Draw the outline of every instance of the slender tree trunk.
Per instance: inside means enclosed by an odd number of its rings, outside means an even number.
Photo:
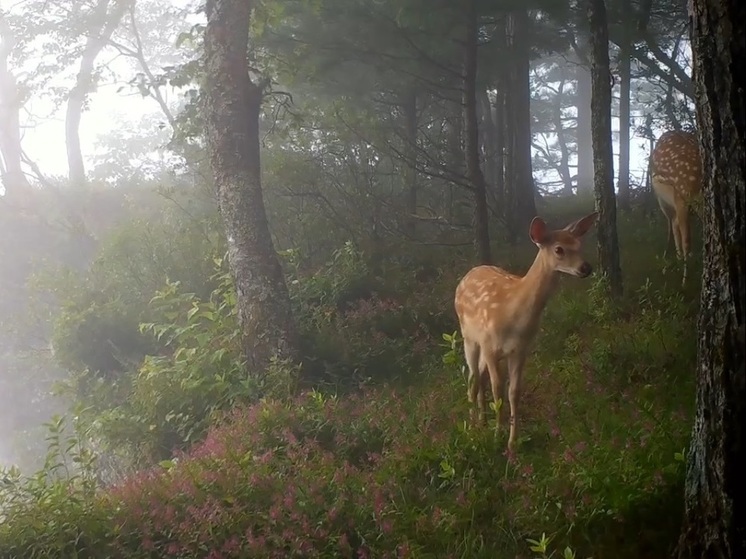
[[[494,199],[494,188],[496,172],[495,165],[495,140],[496,132],[494,124],[491,104],[487,90],[481,87],[478,91],[478,103],[482,134],[480,135],[481,139],[481,152],[483,160],[485,180]]]
[[[505,182],[505,148],[506,140],[505,97],[505,90],[501,84],[496,91],[495,99],[493,107],[495,128],[495,201],[499,215],[504,218],[505,192],[506,187]]]
[[[8,67],[8,59],[15,45],[15,41],[10,27],[0,13],[0,155],[2,159],[2,185],[8,199],[15,198],[17,193],[22,192],[30,186],[22,167],[22,151],[19,114],[23,102],[16,78]]]
[[[632,24],[631,16],[623,17],[623,36],[619,56],[620,88],[619,121],[619,162],[618,185],[618,198],[620,210],[628,210],[630,203],[629,181],[630,149],[630,96],[631,82],[630,33],[628,26]],[[623,8],[625,15],[630,12],[629,3],[625,3]]]
[[[530,105],[531,97],[530,70],[529,17],[527,10],[518,10],[509,15],[512,26],[512,33],[510,34],[511,56],[513,64],[512,88],[514,93],[512,99],[511,115],[514,121],[513,131],[514,183],[514,192],[513,205],[509,210],[515,215],[517,228],[521,230],[527,226],[536,214],[535,195],[535,187],[532,170],[532,137]]]
[[[417,90],[412,86],[405,96],[403,104],[403,109],[405,120],[405,136],[407,144],[406,149],[408,161],[405,162],[406,168],[406,208],[407,216],[405,222],[405,233],[412,239],[416,238],[417,211],[418,191],[417,152],[417,131],[418,127],[417,108]]]
[[[493,108],[494,117],[493,117],[495,133],[495,144],[494,148],[495,154],[494,170],[495,174],[494,180],[495,202],[498,214],[505,221],[506,216],[505,205],[505,193],[506,189],[505,176],[506,120],[506,89],[509,82],[509,77],[506,73],[506,65],[503,60],[498,60],[496,71],[495,98]],[[495,40],[499,49],[503,50],[507,48],[506,27],[506,20],[505,16],[500,16],[496,23]]]
[[[480,165],[476,83],[477,73],[478,33],[478,24],[476,6],[476,0],[468,0],[466,13],[464,63],[463,104],[464,108],[465,138],[465,159],[467,176],[473,190],[475,199],[475,210],[474,221],[477,256],[480,263],[487,264],[491,262],[491,253],[489,231],[489,219],[486,192],[486,183]]]
[[[516,120],[512,117],[514,109],[515,88],[510,87],[513,78],[512,65],[506,69],[506,87],[504,97],[504,137],[505,143],[503,205],[502,210],[506,228],[506,239],[510,245],[514,245],[520,236],[518,221],[512,209],[515,205],[514,201],[516,188],[516,149],[515,132]]]
[[[452,113],[447,120],[446,124],[448,132],[447,138],[448,146],[448,155],[450,171],[455,175],[459,176],[463,176],[464,172],[464,154],[462,138],[463,134],[463,124],[464,112],[461,105],[461,100],[447,103],[447,108],[452,109]],[[455,207],[456,187],[450,180],[447,187],[446,214],[450,223],[455,219]]]
[[[743,487],[743,473],[746,469],[746,259],[744,244],[746,235],[746,98],[743,91],[746,24],[746,4],[740,0],[692,0],[692,43],[699,136],[704,168],[703,202],[704,256],[699,322],[696,411],[691,443],[687,459],[684,523],[676,555],[679,559],[726,559],[746,556],[746,500]]]
[[[118,26],[127,8],[127,0],[113,0],[112,12],[109,13],[110,0],[99,0],[94,9],[92,20],[100,23],[100,28],[89,30],[90,34],[83,51],[75,84],[69,93],[66,112],[65,127],[66,146],[69,172],[68,177],[71,184],[75,186],[84,186],[86,181],[85,165],[83,160],[79,130],[85,103],[88,95],[95,86],[94,71],[96,59],[107,43]]]
[[[573,189],[572,174],[570,170],[570,152],[567,143],[562,113],[563,103],[565,98],[566,70],[564,66],[560,68],[560,81],[558,87],[558,94],[555,96],[552,111],[554,130],[557,135],[557,142],[560,152],[560,161],[558,167],[558,171],[563,182],[563,191],[565,195],[572,195]]]
[[[613,157],[611,115],[611,89],[607,18],[604,0],[588,0],[587,7],[590,27],[591,51],[592,98],[591,102],[593,119],[592,131],[594,174],[594,188],[597,210],[599,214],[597,230],[598,234],[598,249],[600,270],[607,277],[611,294],[616,297],[622,295],[622,281],[617,233],[616,214],[616,203],[613,184]]]
[[[577,159],[578,163],[577,174],[577,186],[578,194],[590,194],[593,190],[594,179],[593,162],[592,133],[591,129],[592,123],[592,112],[591,108],[592,86],[591,76],[585,55],[585,49],[578,56],[579,62],[576,67],[577,81],[577,95],[576,99],[577,115],[577,125],[576,129],[577,139]],[[585,39],[582,42],[585,47]]]
[[[131,28],[133,37],[135,41],[136,49],[130,54],[138,63],[143,73],[151,85],[151,92],[152,96],[159,106],[164,116],[173,130],[176,130],[177,123],[173,113],[168,105],[156,78],[146,58],[144,47],[137,20],[137,11],[138,5],[136,2],[132,2],[128,9]]]
[[[253,83],[248,72],[248,36],[253,2],[245,0],[208,0],[206,4],[207,25],[205,36],[205,114],[207,147],[216,187],[220,212],[224,223],[228,247],[228,261],[237,289],[237,313],[243,336],[243,346],[249,369],[254,374],[262,374],[274,356],[294,359],[297,355],[297,335],[292,315],[287,285],[270,235],[262,192],[260,162],[259,121],[262,98],[262,86]]]

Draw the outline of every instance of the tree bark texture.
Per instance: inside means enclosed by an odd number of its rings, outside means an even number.
[[[619,118],[619,162],[618,185],[618,198],[620,209],[629,209],[630,195],[629,189],[630,155],[630,104],[631,82],[631,66],[630,49],[631,33],[628,27],[633,24],[633,19],[629,15],[631,10],[629,3],[623,3],[624,16],[622,23],[623,29],[619,57],[620,89]]]
[[[263,91],[249,76],[247,59],[249,26],[253,2],[245,0],[209,0],[206,4],[205,62],[206,74],[204,87],[207,147],[228,245],[228,260],[237,291],[237,313],[243,336],[245,357],[251,374],[262,374],[273,357],[296,359],[297,337],[286,283],[269,231],[262,190],[260,164],[259,121]]]
[[[524,231],[537,212],[535,202],[535,188],[532,171],[532,138],[530,105],[531,97],[530,69],[529,20],[528,11],[524,9],[512,12],[509,17],[511,29],[508,34],[511,50],[512,70],[511,83],[512,100],[510,117],[514,120],[512,156],[514,160],[513,170],[514,178],[511,199],[512,205],[507,209],[515,219],[514,223],[516,231]]]
[[[592,91],[591,105],[592,119],[592,135],[594,174],[594,190],[597,210],[599,215],[597,228],[599,264],[601,273],[607,278],[612,296],[622,295],[622,282],[617,232],[616,203],[613,182],[613,155],[611,113],[611,89],[607,18],[604,0],[588,0],[588,18],[590,26]]]
[[[680,559],[722,559],[746,556],[746,500],[743,477],[746,466],[746,365],[745,336],[746,304],[746,101],[743,85],[746,74],[743,63],[746,58],[746,4],[741,0],[692,0],[692,39],[699,138],[704,170],[703,199],[704,203],[703,234],[704,241],[702,291],[700,300],[696,411],[687,463],[684,522],[676,555]]]
[[[463,100],[465,127],[465,142],[464,151],[467,177],[474,193],[475,203],[474,225],[475,231],[475,242],[478,260],[480,264],[491,264],[491,254],[489,230],[489,216],[487,202],[486,182],[480,166],[479,137],[477,101],[477,83],[478,25],[476,6],[476,0],[468,0],[466,12],[464,54]]]
[[[68,177],[72,186],[82,186],[86,183],[85,165],[83,159],[79,132],[82,115],[87,97],[95,85],[94,72],[96,59],[107,43],[118,26],[129,4],[129,0],[114,0],[112,10],[109,14],[110,0],[100,0],[94,8],[92,20],[100,23],[100,28],[92,30],[83,51],[75,84],[69,93],[66,111],[65,124],[65,132],[68,167]]]

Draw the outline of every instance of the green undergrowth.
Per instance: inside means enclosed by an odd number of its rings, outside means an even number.
[[[419,288],[410,307],[382,285],[363,299],[325,296],[337,287],[313,285],[292,288],[297,305],[305,305],[303,330],[314,348],[314,332],[344,341],[338,325],[360,325],[355,341],[361,348],[370,331],[383,332],[368,359],[342,354],[356,369],[357,390],[335,391],[328,382],[290,396],[270,396],[225,413],[208,428],[206,436],[187,451],[106,486],[97,479],[96,460],[83,426],[70,438],[59,423],[52,426],[47,467],[31,477],[12,471],[0,476],[0,558],[8,558],[372,558],[658,558],[668,555],[676,538],[681,516],[683,465],[691,424],[694,390],[696,281],[681,291],[677,267],[657,259],[663,244],[633,241],[657,230],[657,222],[643,225],[621,222],[626,289],[623,301],[608,301],[603,281],[566,279],[547,309],[534,352],[527,365],[519,425],[520,441],[517,455],[506,456],[506,433],[469,424],[463,363],[454,321],[445,325],[443,305],[461,271],[449,268],[436,275],[430,306]],[[399,373],[369,380],[379,348],[400,357],[380,359],[410,370],[404,383]],[[412,346],[396,340],[414,334],[431,338],[412,359]],[[431,330],[441,325],[442,346],[435,350]],[[529,265],[523,253],[513,269]]]

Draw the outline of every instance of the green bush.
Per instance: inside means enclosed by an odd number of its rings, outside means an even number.
[[[401,378],[422,367],[436,347],[434,341],[451,321],[449,304],[442,304],[427,291],[418,290],[411,284],[410,273],[403,271],[390,274],[385,280],[371,273],[362,253],[348,243],[336,252],[328,263],[313,274],[303,276],[294,265],[297,254],[290,252],[285,254],[290,266],[289,286],[295,313],[303,339],[303,361],[305,377],[313,382],[325,382],[340,386],[355,386],[362,381]]]
[[[79,557],[359,557],[490,557],[534,553],[540,557],[606,557],[666,556],[678,530],[682,493],[683,457],[689,434],[693,388],[693,309],[679,295],[647,287],[631,295],[620,307],[604,306],[602,285],[587,293],[568,283],[550,307],[528,369],[521,415],[521,443],[518,457],[504,455],[506,434],[469,426],[458,335],[443,338],[444,367],[429,362],[418,383],[408,386],[368,386],[342,397],[311,390],[292,396],[292,390],[248,405],[240,405],[207,431],[207,436],[188,451],[97,492],[77,487],[71,493],[57,489],[20,498],[25,482],[14,480],[6,514],[15,520],[0,524],[0,557],[50,557],[73,548]],[[178,307],[175,326],[147,326],[180,348],[208,343],[209,351],[192,353],[200,371],[211,369],[212,340],[230,335],[229,330],[213,331],[199,343],[196,337],[213,321],[201,314],[213,308],[173,289],[163,310]],[[175,358],[159,364],[167,381],[200,373]],[[68,523],[45,523],[48,507],[70,511]],[[283,374],[269,382],[281,387],[293,386]],[[154,391],[185,390],[178,386],[154,385]],[[181,393],[173,403],[193,400]],[[189,331],[189,320],[202,324]]]

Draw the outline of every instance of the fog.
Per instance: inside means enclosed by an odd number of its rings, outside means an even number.
[[[92,398],[91,383],[105,385],[139,364],[149,346],[122,334],[111,317],[121,313],[129,329],[142,315],[125,316],[131,301],[150,298],[174,273],[189,284],[189,270],[157,270],[159,255],[177,249],[135,238],[136,228],[147,222],[153,238],[166,234],[169,216],[213,216],[213,201],[197,135],[201,125],[193,104],[199,84],[194,65],[201,43],[199,3],[186,0],[168,2],[142,1],[118,14],[111,5],[104,19],[93,16],[103,3],[92,1],[3,0],[0,4],[0,90],[4,196],[0,206],[0,465],[16,464],[29,471],[39,466],[45,451],[43,423],[54,414],[66,412],[83,390]],[[578,83],[589,75],[568,48],[535,56],[531,64],[534,179],[546,198],[563,189],[561,147],[570,153],[565,164],[575,189],[588,190],[591,179],[578,176],[578,147],[590,143],[590,130],[579,131],[578,112]],[[670,114],[685,122],[691,115],[691,103],[664,80],[670,69],[658,61],[652,74],[649,64],[632,58],[633,100],[630,117],[630,181],[633,186],[644,185],[651,137],[670,126]],[[281,64],[274,68],[278,90],[291,92],[296,105],[287,107],[273,97],[262,125],[267,150],[293,135],[290,115],[308,112],[315,96],[328,105],[335,95],[289,78]],[[267,188],[304,180],[289,175],[289,164],[267,157]],[[618,69],[614,63],[613,115],[615,170],[618,174],[619,87]],[[689,63],[688,45],[682,40],[666,42],[666,47],[685,71]],[[574,130],[580,137],[560,140],[552,117],[553,103],[561,103],[561,127]],[[280,238],[285,235],[281,204],[271,191],[267,196]],[[97,297],[97,291],[122,281],[128,282],[128,293]],[[272,65],[272,52],[276,38],[267,33],[260,62]],[[153,251],[153,270],[143,269],[143,251]],[[95,366],[106,372],[94,380],[81,374]],[[104,306],[109,318],[83,319]],[[486,98],[494,101],[497,89],[485,87]],[[110,271],[102,272],[108,259],[119,259]],[[287,136],[270,136],[276,125]],[[278,242],[288,247],[294,232]],[[128,231],[119,228],[128,223],[141,223]],[[94,345],[84,343],[86,335],[96,340]],[[322,112],[314,117],[324,126]],[[55,386],[66,395],[55,397]]]

